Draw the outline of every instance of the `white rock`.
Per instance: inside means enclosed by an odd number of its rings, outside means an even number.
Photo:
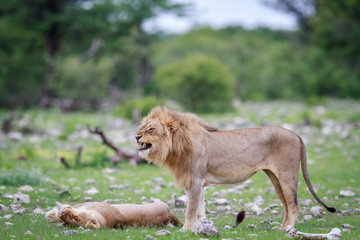
[[[224,198],[219,198],[221,199],[216,199],[214,203],[216,203],[214,204],[218,206],[221,205],[227,205],[228,203],[228,201]]]
[[[21,208],[13,212],[16,214],[20,214],[18,215],[23,214],[24,214],[26,210],[26,208]]]
[[[26,185],[22,186],[17,189],[20,191],[30,192],[34,190],[32,186]]]
[[[155,236],[167,236],[171,234],[171,232],[167,230],[163,229],[154,233]]]
[[[256,226],[253,224],[249,224],[245,227],[251,229],[256,229]]]
[[[257,196],[254,201],[255,204],[259,206],[263,205],[265,201],[264,200],[261,196]]]
[[[159,192],[163,189],[162,188],[161,186],[156,186],[155,188],[151,190],[152,191],[150,192],[154,194]]]
[[[307,199],[301,204],[304,206],[309,206],[312,202],[312,200],[311,199]]]
[[[339,196],[347,197],[351,197],[355,196],[355,193],[349,190],[341,190],[339,194],[341,195]]]
[[[32,235],[33,233],[32,232],[28,230],[29,231],[25,232],[25,235]]]
[[[12,140],[21,140],[22,138],[22,133],[18,132],[9,132],[8,134],[8,138]]]
[[[219,206],[216,208],[216,212],[221,212],[230,211],[231,209],[231,207],[229,206]]]
[[[249,203],[245,204],[245,207],[249,209],[249,210],[253,212],[257,215],[263,215],[264,213],[264,212],[257,204],[253,203]]]
[[[13,197],[14,201],[13,199],[13,203],[24,203],[26,204],[30,202],[30,198],[29,195],[23,194],[20,192],[16,193]]]
[[[33,213],[36,214],[44,214],[44,211],[42,209],[38,208],[34,209]]]
[[[182,196],[175,200],[175,206],[179,207],[183,207],[187,205],[188,201],[188,197],[185,195]]]
[[[2,204],[0,204],[0,212],[3,211],[7,211],[9,208]]]
[[[202,217],[196,221],[192,228],[192,233],[196,234],[194,235],[203,234],[207,236],[218,236],[220,235],[218,230],[215,225],[213,221],[209,220],[204,217]]]
[[[84,192],[84,194],[89,195],[93,195],[99,193],[99,190],[94,187],[93,187],[89,189]]]
[[[8,222],[3,223],[6,225],[4,226],[13,226],[15,224]]]
[[[324,213],[323,209],[319,206],[315,206],[310,209],[311,214],[315,217],[321,217],[325,214]]]
[[[12,214],[6,214],[8,215],[4,215],[3,218],[7,220],[11,219],[13,216]]]
[[[306,222],[313,218],[312,215],[305,215],[302,220],[305,222]]]

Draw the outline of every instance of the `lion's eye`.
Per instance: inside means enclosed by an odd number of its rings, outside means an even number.
[[[155,129],[153,128],[149,128],[148,131],[153,131]]]

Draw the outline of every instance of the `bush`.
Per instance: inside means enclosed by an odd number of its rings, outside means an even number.
[[[17,186],[25,185],[30,185],[35,186],[40,185],[41,181],[41,175],[37,172],[27,170],[18,168],[16,168],[12,169],[0,170],[0,185]]]
[[[155,83],[161,95],[171,98],[181,103],[186,108],[189,110],[199,112],[223,112],[232,109],[232,102],[234,95],[234,91],[235,81],[224,66],[215,58],[203,56],[190,56],[181,62],[164,66],[159,68],[155,76]]]
[[[75,57],[69,57],[58,61],[57,60],[55,75],[54,88],[57,95],[61,98],[68,98],[73,100],[78,103],[85,103],[94,106],[103,98],[107,95],[107,91],[108,85],[112,76],[112,61],[108,58],[103,58],[97,61],[91,59],[83,62],[81,62]]]
[[[140,111],[140,115],[141,117],[145,117],[150,111],[153,108],[160,105],[164,105],[165,101],[154,96],[147,96],[143,98],[141,98],[129,99],[123,103],[119,105],[114,109],[113,114],[115,116],[130,119],[134,118],[133,117],[133,111],[136,110]]]

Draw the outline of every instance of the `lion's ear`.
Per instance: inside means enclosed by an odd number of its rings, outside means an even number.
[[[180,121],[178,120],[174,120],[169,122],[165,124],[164,124],[168,131],[172,134],[176,132],[180,125]]]

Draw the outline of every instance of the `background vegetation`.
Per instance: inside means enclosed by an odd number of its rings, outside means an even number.
[[[360,3],[350,0],[328,2],[324,0],[271,0],[263,1],[270,6],[292,14],[298,19],[299,29],[295,31],[276,31],[263,28],[247,30],[239,26],[231,26],[216,30],[207,27],[196,29],[182,35],[170,35],[158,32],[147,33],[143,28],[144,22],[164,12],[181,16],[190,12],[191,5],[179,4],[167,0],[133,1],[52,0],[26,1],[1,1],[0,14],[0,62],[0,108],[29,107],[39,105],[46,107],[54,105],[54,99],[65,99],[70,100],[74,109],[89,107],[96,110],[104,100],[111,98],[120,104],[129,98],[140,98],[146,95],[167,99],[175,100],[188,110],[197,111],[224,111],[233,98],[244,100],[294,99],[316,99],[323,97],[350,98],[360,98],[360,45],[358,40],[360,33]],[[202,63],[196,63],[195,56],[202,56]],[[218,82],[214,89],[212,81]]]
[[[191,13],[192,5],[165,0],[0,0],[0,239],[46,239],[63,238],[62,231],[71,229],[48,223],[42,213],[51,209],[57,202],[75,204],[86,201],[105,201],[120,203],[135,203],[150,202],[152,197],[167,202],[183,222],[185,208],[173,206],[174,197],[185,194],[183,189],[175,189],[171,175],[166,171],[148,164],[140,164],[136,168],[121,158],[114,166],[114,152],[100,142],[99,138],[88,131],[87,126],[100,126],[112,142],[125,151],[136,153],[134,138],[140,120],[154,106],[167,104],[170,108],[196,112],[208,122],[223,130],[268,125],[276,125],[295,130],[305,141],[308,154],[309,175],[319,196],[339,211],[306,222],[302,220],[316,204],[300,176],[298,194],[301,211],[297,228],[301,231],[318,233],[329,232],[334,226],[342,229],[343,239],[359,239],[360,149],[360,1],[348,0],[263,0],[270,7],[292,14],[297,19],[298,29],[294,31],[277,31],[261,27],[250,30],[237,25],[216,29],[204,26],[180,35],[145,31],[144,23],[162,13],[184,16]],[[269,220],[282,222],[283,210],[272,186],[263,173],[253,176],[253,181],[234,190],[228,187],[212,188],[207,193],[207,217],[213,219],[223,238],[286,239],[283,232],[273,232]],[[146,235],[153,235],[159,228],[131,228],[123,230],[78,230],[78,239],[145,239]],[[257,216],[245,206],[259,196],[264,199],[264,215]],[[236,229],[223,229],[227,225],[233,225],[235,213],[244,208],[249,213],[244,223]],[[168,237],[155,237],[159,239],[198,239],[202,237],[167,227],[173,233]],[[26,204],[14,204],[13,195],[20,191],[30,196],[30,202]],[[229,211],[216,211],[215,198],[227,198]],[[26,193],[22,185],[30,185],[33,189]],[[343,190],[352,192],[347,197],[339,192]],[[93,189],[99,191],[90,196],[87,191]],[[247,228],[248,223],[256,225],[255,229]],[[62,163],[60,159],[66,159],[68,166]],[[344,223],[353,227],[343,227]]]

